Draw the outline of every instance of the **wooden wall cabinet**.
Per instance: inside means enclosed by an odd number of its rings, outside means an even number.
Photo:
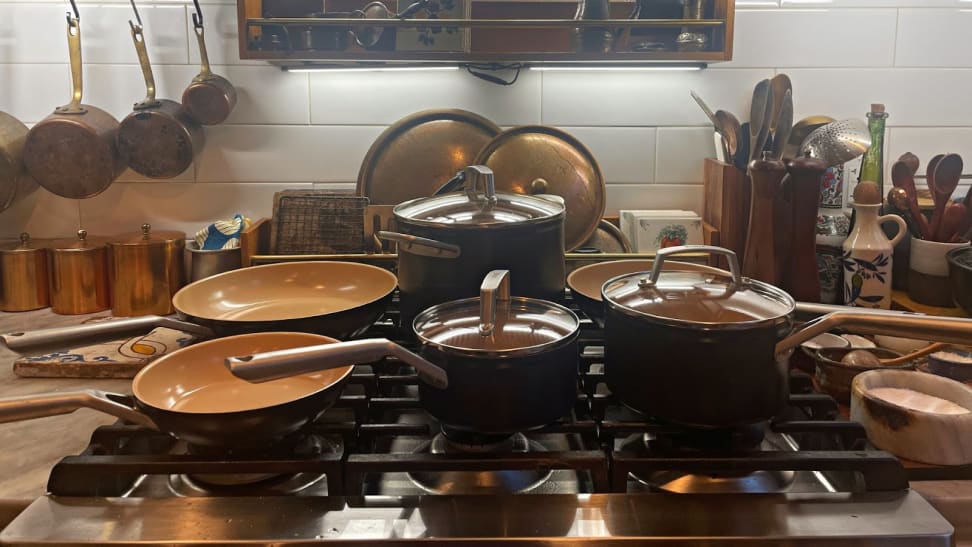
[[[632,64],[661,63],[705,64],[732,60],[734,0],[634,0],[610,2],[607,19],[578,19],[579,2],[561,0],[422,0],[414,6],[411,0],[237,0],[241,59],[263,59],[278,64],[298,66],[304,63],[590,63]],[[412,16],[395,17],[410,7],[417,10]]]

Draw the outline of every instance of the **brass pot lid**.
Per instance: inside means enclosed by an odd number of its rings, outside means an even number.
[[[505,131],[493,139],[480,151],[474,163],[487,166],[494,171],[496,190],[525,194],[552,194],[562,197],[566,205],[565,246],[568,252],[580,246],[591,237],[603,215],[606,203],[606,190],[601,170],[592,153],[575,137],[557,128],[539,125],[525,125]]]
[[[108,245],[120,246],[121,245],[143,245],[162,244],[186,240],[186,233],[179,231],[152,231],[150,224],[146,223],[141,226],[141,231],[122,234],[115,236],[108,241]]]
[[[88,236],[87,231],[82,229],[77,231],[77,237],[55,240],[50,246],[51,250],[55,252],[60,252],[64,251],[73,252],[79,252],[97,250],[105,247],[106,243],[106,238]]]
[[[20,233],[19,240],[8,241],[0,244],[0,252],[5,253],[18,253],[42,251],[46,250],[49,242],[44,240],[33,240],[27,232]]]
[[[407,116],[388,127],[374,142],[363,160],[357,180],[356,194],[368,197],[371,205],[395,205],[416,198],[430,196],[460,170],[473,162],[476,154],[502,130],[489,120],[474,113],[459,109],[437,109],[423,111]]]

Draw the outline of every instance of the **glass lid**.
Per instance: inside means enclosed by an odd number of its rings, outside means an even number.
[[[446,193],[407,201],[396,206],[394,212],[396,216],[414,224],[430,225],[469,226],[508,225],[538,222],[564,214],[565,209],[563,201],[559,196],[540,197],[509,193],[496,193],[492,170],[483,166],[468,166],[444,187],[450,187],[460,182],[464,184],[463,191]]]
[[[771,285],[759,281],[743,278],[739,275],[738,262],[734,253],[726,249],[704,246],[668,247],[657,252],[652,271],[628,274],[609,280],[602,288],[602,298],[611,305],[631,315],[649,315],[660,319],[686,324],[714,325],[732,323],[739,324],[774,320],[792,312],[796,303],[787,293]],[[674,254],[705,252],[726,255],[731,271],[725,274],[702,271],[691,272],[677,271],[661,271],[664,260]]]
[[[444,349],[476,353],[529,353],[540,352],[569,338],[578,331],[580,322],[576,315],[563,306],[542,300],[516,297],[511,298],[509,294],[509,270],[496,270],[489,273],[483,281],[480,297],[454,301],[429,308],[418,315],[413,322],[414,331],[422,341]]]

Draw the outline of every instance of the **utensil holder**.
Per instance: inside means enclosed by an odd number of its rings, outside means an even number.
[[[186,271],[185,276],[188,283],[228,271],[240,268],[242,264],[242,254],[240,248],[209,250],[199,249],[198,244],[192,240],[187,240],[185,248],[185,255],[184,262]]]
[[[704,222],[718,232],[720,246],[730,249],[740,256],[744,256],[749,220],[750,198],[751,185],[745,172],[732,165],[707,157],[704,161],[704,199],[702,217]],[[729,267],[724,257],[719,256],[717,266],[723,268]]]
[[[969,242],[959,243],[944,243],[912,238],[911,242],[908,281],[908,295],[916,302],[927,305],[951,308],[955,306],[951,284],[949,278],[948,265],[945,255],[952,249],[968,246]]]

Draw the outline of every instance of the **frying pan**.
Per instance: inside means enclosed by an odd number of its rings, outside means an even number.
[[[93,336],[115,335],[158,326],[166,326],[204,336],[218,336],[271,331],[291,331],[321,334],[341,339],[358,334],[380,317],[390,301],[397,282],[395,275],[377,266],[349,262],[326,261],[322,262],[292,262],[264,265],[229,271],[194,282],[180,289],[173,297],[173,305],[180,317],[189,323],[156,316],[135,317],[71,327],[5,334],[0,337],[12,350],[89,339]]]
[[[44,188],[59,196],[75,199],[89,198],[105,190],[124,170],[125,164],[115,148],[119,122],[104,110],[88,105],[81,104],[82,94],[82,65],[79,21],[76,8],[74,16],[69,13],[67,35],[70,54],[73,94],[71,102],[65,106],[59,107],[50,115],[32,127],[28,133],[23,148],[23,161],[29,173]]]
[[[0,112],[0,211],[7,209],[15,200],[23,197],[37,188],[37,184],[26,171],[22,159],[23,146],[28,130],[27,126],[16,118],[4,112]]]
[[[141,370],[132,381],[133,407],[125,395],[90,390],[81,392],[42,394],[0,400],[0,423],[71,413],[82,407],[95,409],[139,425],[158,429],[193,444],[205,446],[234,447],[259,446],[283,437],[315,419],[334,404],[353,367],[349,365],[254,385],[236,377],[223,365],[226,358],[239,353],[289,349],[317,344],[336,343],[336,339],[307,333],[268,332],[233,336],[199,343],[160,357]]]
[[[567,278],[567,285],[570,289],[574,300],[582,311],[599,327],[603,327],[604,311],[601,295],[601,287],[609,280],[615,277],[636,272],[651,272],[653,264],[653,260],[620,260],[596,263],[578,268],[569,274]],[[662,266],[664,271],[698,271],[725,274],[725,271],[717,268],[691,263],[665,261]]]
[[[237,92],[233,85],[225,78],[212,73],[210,66],[204,38],[204,31],[202,14],[198,0],[194,0],[196,12],[192,15],[193,23],[193,29],[196,35],[200,53],[201,67],[200,73],[193,79],[182,95],[182,105],[191,117],[203,125],[215,125],[223,122],[229,116],[237,101]]]
[[[156,87],[140,21],[137,25],[129,21],[133,40],[146,85],[146,97],[134,105],[133,112],[123,119],[119,127],[117,145],[119,154],[134,171],[151,178],[171,178],[180,174],[190,167],[195,156],[201,151],[204,141],[204,134],[201,126],[193,120],[178,102],[156,98]]]

